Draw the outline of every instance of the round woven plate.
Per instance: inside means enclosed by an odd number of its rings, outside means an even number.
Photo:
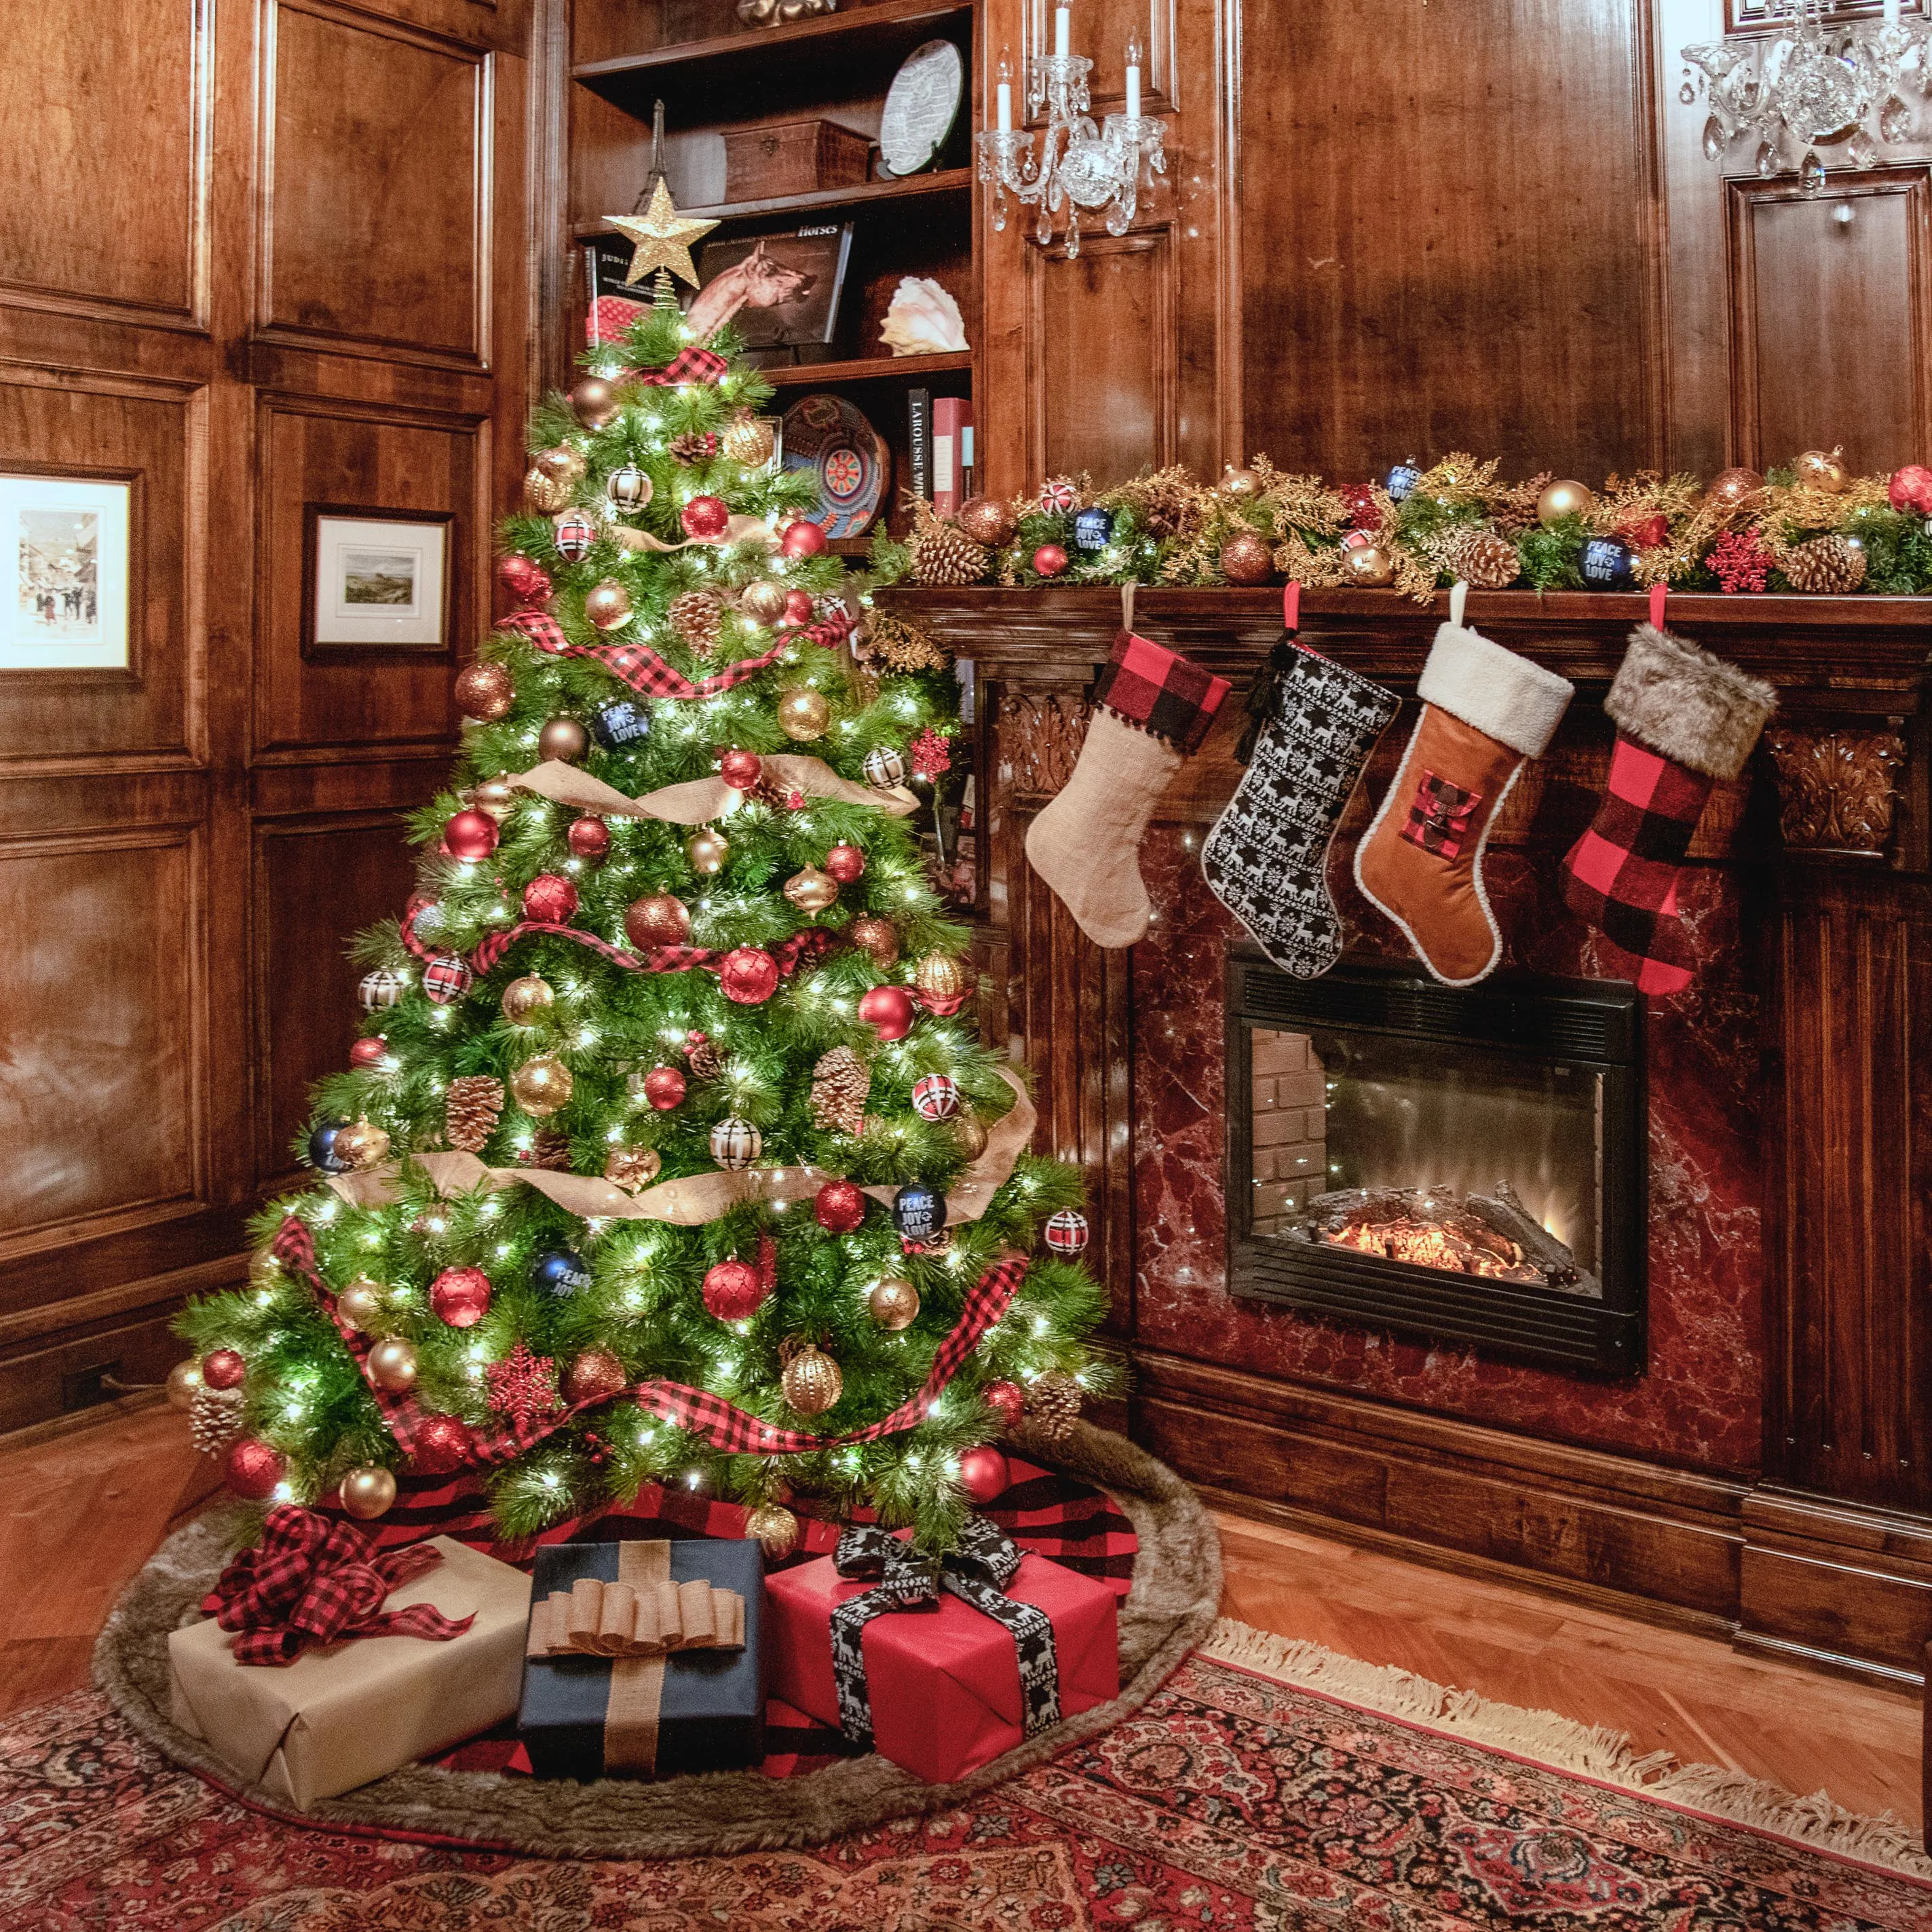
[[[892,459],[888,446],[862,412],[842,398],[828,393],[815,393],[801,398],[784,415],[783,427],[784,466],[788,469],[806,469],[815,474],[820,491],[820,503],[812,514],[830,538],[861,536],[878,514],[890,480]]]

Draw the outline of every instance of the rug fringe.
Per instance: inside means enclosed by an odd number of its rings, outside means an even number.
[[[1768,1781],[1717,1766],[1679,1763],[1670,1751],[1640,1752],[1623,1732],[1490,1700],[1472,1692],[1448,1688],[1406,1670],[1352,1660],[1308,1640],[1286,1638],[1226,1617],[1220,1618],[1198,1654],[1282,1682],[1510,1752],[1557,1770],[1576,1773],[1646,1796],[1659,1798],[1918,1879],[1932,1880],[1932,1861],[1911,1829],[1888,1811],[1872,1817],[1839,1807],[1823,1790],[1801,1798]]]

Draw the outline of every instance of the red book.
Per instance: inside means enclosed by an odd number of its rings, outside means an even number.
[[[933,501],[934,510],[944,518],[957,514],[962,499],[962,471],[968,458],[968,446],[974,427],[973,406],[968,398],[944,396],[933,400]]]

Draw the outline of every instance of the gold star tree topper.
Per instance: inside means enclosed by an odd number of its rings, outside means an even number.
[[[695,287],[699,283],[690,253],[690,244],[718,225],[716,220],[688,219],[678,213],[665,182],[660,178],[644,217],[606,217],[610,226],[634,244],[634,254],[626,280],[626,286],[634,285],[656,270],[668,269]]]

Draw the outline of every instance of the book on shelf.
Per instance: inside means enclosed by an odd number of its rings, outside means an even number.
[[[932,404],[932,442],[933,478],[932,500],[935,511],[942,517],[956,515],[962,502],[964,468],[970,462],[973,416],[971,401],[962,397],[940,397]]]
[[[620,237],[608,236],[590,242],[584,249],[587,302],[586,322],[586,346],[592,348],[622,340],[632,322],[649,306],[649,291],[641,284],[628,284],[626,280],[634,252],[634,244]]]
[[[932,400],[929,389],[915,386],[908,390],[907,398],[908,446],[908,488],[916,496],[932,502],[934,491]]]

